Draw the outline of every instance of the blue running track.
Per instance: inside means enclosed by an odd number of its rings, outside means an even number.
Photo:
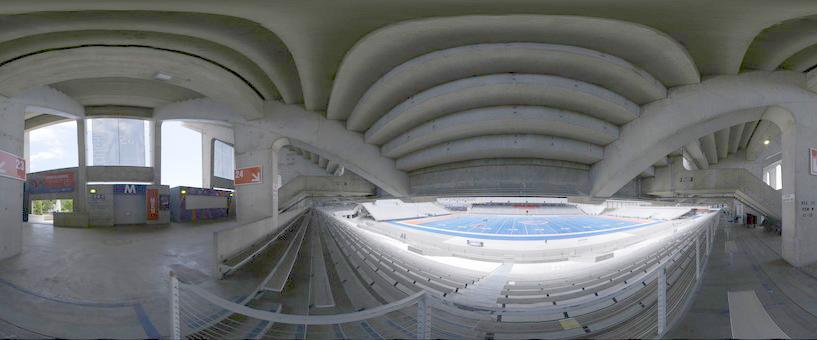
[[[483,239],[506,240],[542,240],[574,238],[592,236],[645,227],[659,222],[656,221],[619,218],[600,216],[570,215],[496,215],[458,214],[445,216],[396,221],[389,221],[394,225],[454,236]]]

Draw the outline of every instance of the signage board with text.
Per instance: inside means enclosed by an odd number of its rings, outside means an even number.
[[[235,170],[235,185],[239,185],[258,184],[262,183],[262,166],[254,166],[252,167],[240,168]]]
[[[5,177],[16,179],[23,181],[27,180],[26,179],[26,161],[22,158],[6,151],[0,150],[0,176]]]

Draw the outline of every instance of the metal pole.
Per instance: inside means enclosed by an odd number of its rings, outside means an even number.
[[[431,324],[429,300],[429,295],[427,292],[422,298],[418,300],[417,309],[417,339],[431,339]]]
[[[707,227],[706,232],[706,247],[705,254],[708,256],[710,252],[711,244],[711,234],[709,231],[709,227]]]
[[[657,292],[658,297],[657,306],[657,325],[658,337],[662,337],[666,331],[667,311],[667,300],[666,298],[667,286],[666,265],[665,267],[660,268],[658,273]]]
[[[181,340],[180,315],[179,292],[179,281],[174,271],[170,271],[170,302],[171,324],[170,340]]]
[[[700,261],[700,236],[696,236],[695,241],[695,252],[696,274],[696,281],[700,281],[701,274]]]

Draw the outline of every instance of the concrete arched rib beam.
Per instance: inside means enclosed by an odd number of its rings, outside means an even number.
[[[67,117],[65,118],[77,119],[85,116],[85,108],[73,98],[60,91],[48,86],[43,86],[32,88],[18,94],[14,97],[9,99],[14,102],[23,104],[28,107],[27,112],[32,111]]]
[[[196,38],[171,34],[148,32],[126,31],[69,31],[29,36],[19,39],[0,43],[0,63],[24,56],[34,54],[39,52],[85,45],[121,45],[148,46],[153,48],[177,51],[211,61],[235,73],[243,78],[266,99],[280,99],[280,95],[278,90],[270,79],[253,61],[229,48],[209,41]]]
[[[537,158],[555,160],[569,161],[586,164],[591,164],[602,159],[603,155],[603,148],[592,144],[564,138],[536,135],[494,135],[463,139],[441,144],[412,153],[396,160],[396,169],[410,171],[442,164],[479,159],[510,158]]]
[[[767,107],[776,105],[781,107],[800,106],[813,106],[817,111],[817,96],[804,88],[804,77],[801,73],[785,72],[753,72],[736,75],[713,77],[699,84],[672,89],[668,98],[644,106],[642,116],[622,127],[620,139],[604,147],[605,158],[592,166],[593,187],[591,197],[610,197],[652,163],[693,140],[737,124],[760,119]]]
[[[285,44],[272,32],[254,22],[242,18],[220,15],[197,13],[180,13],[147,11],[89,11],[87,12],[42,12],[8,16],[0,23],[0,41],[5,42],[40,34],[48,34],[58,32],[98,30],[113,30],[163,33],[200,39],[224,46],[253,61],[271,79],[285,103],[303,103],[303,98],[299,76],[293,57]]]
[[[460,46],[484,43],[530,42],[569,45],[588,48],[622,58],[644,70],[668,87],[700,82],[699,72],[687,51],[676,41],[664,33],[643,25],[608,19],[573,16],[523,15],[506,15],[501,16],[467,16],[434,18],[408,21],[384,27],[364,37],[348,53],[342,62],[333,86],[327,113],[330,119],[346,119],[366,90],[390,70],[411,59],[433,51]]]
[[[369,117],[359,120],[347,122],[347,128],[354,131],[366,130],[366,142],[378,145],[382,145],[398,135],[427,121],[452,113],[482,107],[508,105],[546,106],[582,113],[617,124],[622,124],[638,117],[640,108],[629,100],[604,88],[574,80],[554,76],[534,75],[501,74],[468,78],[444,84],[427,90],[409,99],[397,106],[382,117]],[[378,120],[369,127],[370,122],[374,119]]]
[[[246,119],[261,118],[263,111],[263,101],[243,82],[232,74],[206,61],[176,53],[143,48],[124,47],[88,47],[68,50],[47,52],[16,60],[0,67],[0,94],[11,97],[26,89],[67,80],[98,77],[117,77],[149,79],[159,70],[174,76],[168,83],[188,88],[219,101],[227,102]]]
[[[783,68],[801,72],[811,69],[817,65],[817,40],[814,44],[809,46],[796,53],[784,61],[781,65]],[[816,31],[814,35],[817,35]]]
[[[508,43],[506,44],[485,44],[462,46],[434,52],[412,59],[391,70],[370,87],[359,101],[350,116],[349,120],[354,120],[359,116],[371,116],[379,112],[386,112],[407,98],[429,88],[453,81],[474,76],[505,73],[554,75],[598,85],[619,94],[640,105],[666,97],[666,88],[649,74],[628,62],[617,57],[588,49],[571,46],[533,43]]]
[[[785,61],[799,52],[813,45],[817,44],[817,22],[809,18],[798,18],[783,22],[768,28],[757,35],[749,47],[744,57],[743,64],[744,68],[759,70],[772,71],[782,66]]]
[[[381,150],[386,157],[397,158],[430,146],[454,140],[486,135],[507,134],[535,134],[567,138],[599,145],[607,145],[619,137],[619,128],[613,124],[591,117],[573,112],[543,107],[521,106],[502,106],[475,109],[448,115],[428,122],[402,134],[384,145]]]

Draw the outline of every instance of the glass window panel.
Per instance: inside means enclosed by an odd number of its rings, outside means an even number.
[[[27,169],[29,173],[65,168],[78,167],[78,149],[76,121],[69,121],[31,130],[28,133],[29,152]]]
[[[213,166],[214,176],[231,180],[234,178],[234,147],[219,140],[215,140],[214,147],[214,168]]]
[[[87,130],[88,140],[88,164],[94,166],[135,166],[146,167],[151,165],[150,140],[150,122],[145,120],[113,118],[88,119]]]

